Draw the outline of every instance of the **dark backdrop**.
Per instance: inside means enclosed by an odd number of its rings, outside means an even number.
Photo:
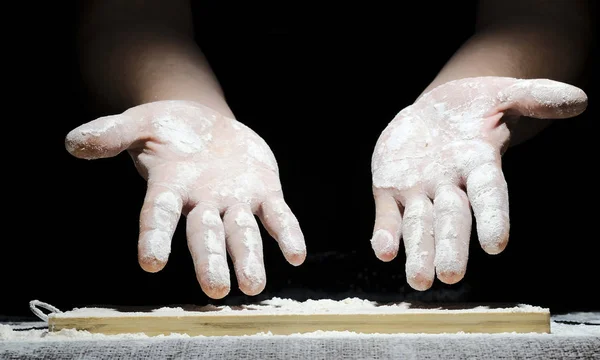
[[[69,3],[37,13],[39,21],[20,49],[22,76],[14,88],[20,113],[7,137],[7,170],[3,177],[9,180],[6,230],[0,245],[1,315],[28,316],[28,300],[39,299],[64,309],[95,304],[152,305],[254,302],[270,296],[305,298],[358,296],[376,300],[409,300],[431,302],[521,302],[551,307],[554,312],[600,309],[597,291],[598,264],[597,171],[596,135],[591,125],[598,115],[597,86],[591,71],[582,80],[591,102],[586,113],[574,119],[557,122],[534,139],[505,153],[503,165],[510,193],[511,236],[508,248],[500,255],[490,256],[481,251],[474,231],[466,278],[454,286],[436,282],[431,290],[418,293],[405,284],[403,250],[395,261],[386,264],[376,259],[369,245],[375,212],[371,195],[370,158],[376,139],[389,120],[418,96],[445,62],[473,30],[474,7],[469,1],[459,5],[410,5],[395,9],[374,6],[332,9],[255,7],[234,9],[231,4],[198,6],[198,39],[222,83],[230,103],[239,120],[249,125],[267,141],[278,159],[286,199],[301,222],[309,254],[304,266],[294,267],[285,262],[275,242],[263,233],[267,271],[267,287],[261,295],[247,299],[233,284],[230,296],[217,302],[206,298],[197,283],[186,243],[183,220],[175,233],[170,260],[163,272],[147,274],[137,264],[138,217],[146,186],[126,154],[110,159],[89,162],[72,157],[64,150],[64,137],[72,128],[105,114],[92,111],[80,82],[73,42],[73,27],[78,8]],[[589,63],[597,63],[596,49]]]

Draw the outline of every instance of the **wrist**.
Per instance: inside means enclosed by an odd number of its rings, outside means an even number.
[[[207,107],[227,117],[234,118],[234,116],[226,101],[224,96],[219,89],[213,89],[204,87],[194,79],[178,76],[172,76],[158,81],[151,81],[137,94],[133,100],[135,105],[173,100],[182,101],[187,101]]]
[[[185,36],[170,33],[167,28],[164,32],[154,31],[146,34],[115,32],[120,35],[118,42],[115,34],[100,39],[88,49],[83,58],[84,75],[93,93],[100,98],[103,103],[113,111],[118,111],[139,105],[164,100],[186,100],[198,102],[216,110],[226,116],[233,117],[222,90],[204,55],[192,40]]]
[[[134,79],[134,89],[132,101],[139,104],[164,100],[180,100],[197,102],[215,110],[225,116],[234,117],[227,103],[222,90],[205,57],[195,44],[188,40],[177,37],[166,40],[156,44],[154,50],[138,58],[138,69],[137,79]]]

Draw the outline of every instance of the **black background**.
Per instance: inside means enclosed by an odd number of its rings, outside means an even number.
[[[356,296],[376,300],[406,300],[430,302],[519,302],[551,307],[552,311],[599,310],[598,281],[598,221],[597,136],[591,125],[598,115],[597,88],[590,65],[598,62],[595,46],[581,84],[591,100],[587,111],[579,117],[558,122],[527,143],[510,149],[502,160],[510,194],[511,236],[507,250],[496,256],[484,254],[473,231],[466,279],[452,286],[436,282],[430,291],[416,292],[405,283],[403,250],[395,261],[386,264],[376,259],[369,244],[375,213],[371,196],[370,159],[378,135],[395,114],[414,100],[473,29],[474,8],[470,2],[448,5],[415,4],[397,8],[358,5],[335,9],[278,7],[236,7],[230,4],[198,6],[197,37],[224,88],[235,115],[266,139],[278,159],[285,197],[303,226],[309,255],[304,265],[295,268],[285,262],[275,242],[264,233],[267,287],[261,295],[247,298],[237,288],[233,277],[231,294],[219,302],[205,297],[197,283],[185,239],[185,224],[182,220],[174,236],[171,258],[165,269],[157,274],[145,273],[137,263],[138,217],[146,187],[125,153],[106,160],[86,161],[71,157],[64,148],[64,136],[76,126],[106,114],[92,110],[80,81],[73,38],[77,9],[73,1],[47,11],[39,8],[35,22],[17,50],[15,75],[16,112],[5,139],[7,168],[3,174],[8,183],[4,227],[6,231],[0,244],[1,315],[29,316],[28,300],[39,299],[63,309],[94,305],[158,305],[251,302],[274,296],[308,298]]]

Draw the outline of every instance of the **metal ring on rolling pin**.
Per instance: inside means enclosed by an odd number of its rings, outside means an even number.
[[[61,311],[57,308],[49,304],[42,302],[38,300],[34,300],[30,301],[30,308],[31,310],[37,317],[46,322],[48,321],[48,315],[44,314],[38,307],[43,308],[51,312],[52,313],[59,313],[63,312]]]

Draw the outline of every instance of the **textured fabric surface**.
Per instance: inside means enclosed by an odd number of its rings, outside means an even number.
[[[305,338],[299,337],[227,338],[152,339],[117,341],[82,341],[12,342],[0,343],[0,354],[2,359],[155,359],[208,359],[212,360],[229,359],[312,359],[387,359],[392,358],[415,359],[462,359],[469,358],[502,359],[600,359],[600,338],[595,337],[512,336],[400,336],[366,337],[361,336]]]

